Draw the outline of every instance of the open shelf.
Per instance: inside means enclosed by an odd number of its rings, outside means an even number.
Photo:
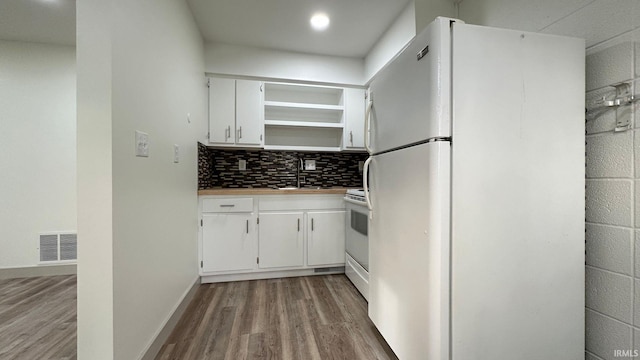
[[[344,105],[343,96],[344,93],[342,88],[296,84],[274,83],[265,83],[265,102],[280,102],[304,104],[332,105],[337,106]]]
[[[329,110],[340,111],[344,110],[344,105],[330,105],[322,104],[300,103],[290,102],[268,101],[264,102],[265,107],[286,108],[304,109],[311,110],[319,109],[320,110]]]
[[[269,145],[265,145],[264,148],[266,150],[292,151],[305,151],[316,152],[320,151],[325,152],[337,152],[341,151],[341,147],[324,147],[302,146],[291,146]]]
[[[265,102],[265,107],[264,112],[265,116],[265,120],[273,120],[299,122],[314,122],[318,123],[322,122],[329,123],[342,123],[343,121],[344,112],[342,108],[337,108],[332,106],[316,107],[305,107],[299,106],[295,107],[283,106],[273,106]]]
[[[343,139],[345,110],[344,103],[344,89],[332,87],[277,83],[265,83],[264,100],[264,123],[265,127],[264,148],[269,149],[304,151],[340,151]]]
[[[345,126],[341,123],[314,122],[300,121],[278,120],[265,120],[265,126],[284,126],[303,127],[307,127],[330,128],[342,128]]]
[[[265,126],[265,148],[272,147],[276,147],[282,150],[292,147],[327,148],[340,148],[342,144],[342,128],[313,127],[281,126]]]

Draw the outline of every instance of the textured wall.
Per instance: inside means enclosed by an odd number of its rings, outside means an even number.
[[[591,110],[587,117],[587,148],[586,267],[586,341],[587,359],[615,359],[617,350],[633,349],[640,351],[640,268],[640,180],[640,121],[636,116],[635,125],[627,131],[615,132],[616,111],[612,109]],[[613,85],[623,82],[634,84],[634,93],[638,93],[640,66],[638,55],[640,46],[640,1],[615,2],[623,8],[616,18],[605,17],[604,10],[609,11],[608,1],[599,1],[582,11],[592,16],[585,19],[593,23],[602,23],[614,19],[620,33],[609,39],[599,36],[597,40],[605,40],[587,48],[587,106],[593,108],[597,100],[603,97],[612,98],[616,96]],[[619,112],[625,112],[631,117],[640,107],[631,105],[620,108]]]
[[[199,189],[213,187],[236,188],[284,187],[297,185],[296,176],[296,168],[299,158],[316,161],[316,171],[300,170],[300,176],[306,180],[300,186],[317,187],[330,187],[334,186],[349,187],[362,187],[362,174],[359,170],[359,161],[365,161],[368,154],[360,153],[318,153],[282,151],[246,150],[231,150],[211,149],[199,143]],[[238,162],[241,158],[247,161],[247,171],[238,171]]]

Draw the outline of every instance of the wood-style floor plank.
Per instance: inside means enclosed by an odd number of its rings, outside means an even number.
[[[76,316],[77,296],[76,275],[70,276],[60,276],[8,279],[0,280],[0,359],[13,360],[31,359],[66,360],[76,359]]]
[[[367,316],[367,303],[344,275],[317,276],[211,284],[201,285],[180,321],[157,356],[157,360],[180,359],[275,359],[346,360],[397,359]]]

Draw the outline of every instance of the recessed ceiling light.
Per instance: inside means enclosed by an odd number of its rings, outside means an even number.
[[[310,22],[312,28],[317,31],[322,31],[328,28],[330,21],[329,17],[324,13],[316,13],[311,17]]]

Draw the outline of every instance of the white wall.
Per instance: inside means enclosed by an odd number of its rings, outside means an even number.
[[[114,333],[113,282],[112,155],[111,38],[111,3],[100,0],[86,0],[77,2],[76,13],[77,39],[77,146],[78,226],[77,327],[78,359],[113,360],[114,349],[113,342]]]
[[[94,92],[110,91],[111,99],[105,96],[100,104],[108,115],[96,114],[101,120],[92,133],[90,113],[78,111],[88,117],[79,119],[79,156],[94,153],[85,138],[97,137],[108,142],[99,152],[99,161],[105,177],[103,181],[84,172],[91,170],[89,164],[79,167],[79,177],[86,176],[85,189],[93,188],[112,209],[108,215],[101,210],[98,217],[78,219],[81,230],[91,222],[103,227],[112,222],[112,235],[109,239],[88,230],[80,235],[96,237],[88,242],[110,244],[113,251],[111,269],[107,263],[97,266],[85,263],[85,259],[98,254],[86,249],[81,255],[80,278],[88,291],[91,287],[86,282],[102,280],[96,270],[104,265],[104,272],[113,272],[112,289],[96,289],[112,299],[112,337],[106,336],[104,340],[89,337],[99,334],[91,326],[108,327],[108,318],[84,313],[85,319],[79,319],[79,359],[139,359],[197,278],[197,136],[206,131],[206,94],[203,43],[186,2],[173,0],[138,2],[120,0],[106,9],[98,2],[91,4],[79,4],[78,21],[88,26],[90,20],[100,17],[108,19],[104,34],[85,28],[96,35],[95,43],[78,41],[79,66],[91,66],[87,63],[97,54],[107,56],[104,72],[80,73],[80,81],[86,83],[93,75],[103,82]],[[149,133],[150,154],[148,158],[134,157],[134,130]],[[81,282],[79,297],[80,309],[87,310],[96,297],[83,291]],[[89,200],[94,196],[81,188],[79,198],[81,209],[88,211]],[[173,144],[180,145],[181,163],[173,163]],[[91,348],[95,343],[98,348],[110,347],[112,351],[104,356]],[[79,100],[79,107],[91,108],[90,100],[83,95]],[[92,324],[86,320],[92,317],[102,323]],[[187,120],[187,113],[191,114],[191,124]]]
[[[440,16],[454,18],[456,15],[454,0],[415,0],[415,10],[416,18],[415,22],[416,28],[416,33],[420,33],[422,29],[423,29],[437,17]],[[471,1],[478,1],[476,0],[468,0]]]
[[[226,44],[218,43],[206,43],[205,49],[206,73],[266,78],[277,80],[280,79],[349,85],[363,85],[365,80],[363,59],[307,54]]]
[[[371,49],[365,58],[364,63],[365,82],[369,82],[375,74],[397,54],[416,34],[416,26],[415,5],[414,1],[410,1],[406,7]]]
[[[616,355],[615,350],[640,350],[640,103],[623,109],[635,113],[634,127],[628,131],[614,132],[616,117],[614,110],[592,111],[587,115],[586,222],[586,360],[625,358]],[[476,1],[466,0],[460,4],[460,17],[470,23],[572,36],[585,38],[587,47],[586,68],[586,95],[588,108],[592,108],[601,96],[616,97],[612,85],[624,82],[634,83],[634,93],[640,93],[640,0],[569,0],[565,1],[489,0]]]
[[[463,0],[459,7],[459,17],[468,23],[529,31],[539,31],[545,27],[569,15],[584,6],[595,0],[565,0],[561,1],[553,0],[538,0],[534,1],[524,0]]]
[[[40,232],[76,231],[76,86],[75,47],[8,41],[0,41],[0,142],[2,149],[0,155],[0,268],[36,266],[39,262],[38,237]]]

